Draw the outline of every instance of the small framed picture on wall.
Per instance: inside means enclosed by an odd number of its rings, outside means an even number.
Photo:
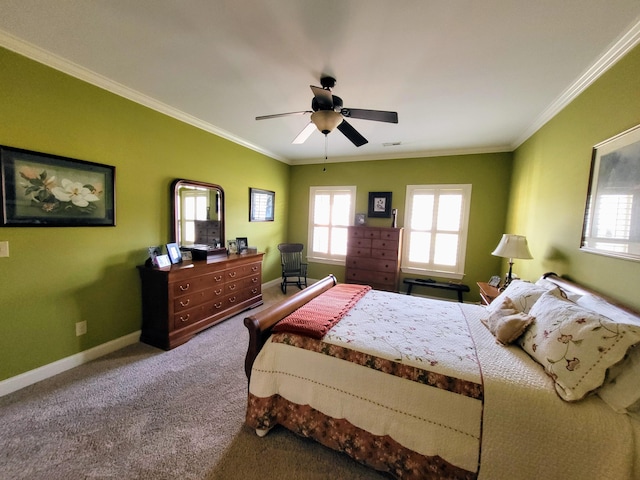
[[[391,208],[392,192],[369,192],[368,217],[387,218],[391,218]]]

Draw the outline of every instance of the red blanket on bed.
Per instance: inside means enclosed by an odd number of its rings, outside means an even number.
[[[318,339],[322,338],[370,289],[370,286],[350,284],[339,284],[312,300],[289,315],[276,324],[272,332],[286,332],[299,334]]]

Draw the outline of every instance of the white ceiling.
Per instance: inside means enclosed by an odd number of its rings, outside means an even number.
[[[370,142],[358,149],[337,130],[328,135],[329,161],[393,158],[513,150],[640,40],[640,0],[165,0],[0,0],[0,45],[290,164],[311,163],[324,161],[325,137],[317,131],[301,146],[290,143],[308,122],[308,115],[256,121],[256,116],[310,109],[312,94],[309,85],[320,85],[320,76],[328,73],[339,80],[333,92],[344,100],[345,107],[398,111],[398,125],[353,119],[348,120]]]

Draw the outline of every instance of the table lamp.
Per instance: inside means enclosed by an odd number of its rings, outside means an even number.
[[[512,273],[513,259],[531,259],[533,258],[529,250],[527,241],[525,236],[509,234],[503,234],[503,235],[497,247],[492,253],[492,255],[507,258],[509,258],[509,270],[504,286],[505,289],[512,281]]]

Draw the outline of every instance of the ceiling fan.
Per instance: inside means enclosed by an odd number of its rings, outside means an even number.
[[[314,96],[311,103],[311,110],[276,114],[256,117],[256,120],[272,119],[285,116],[311,114],[310,122],[294,140],[292,144],[303,144],[316,128],[326,136],[336,128],[344,134],[357,148],[369,142],[344,118],[352,118],[391,123],[398,123],[398,117],[397,112],[348,108],[343,107],[343,102],[341,98],[332,94],[331,90],[336,84],[336,78],[327,76],[320,79],[322,87],[310,86]]]

